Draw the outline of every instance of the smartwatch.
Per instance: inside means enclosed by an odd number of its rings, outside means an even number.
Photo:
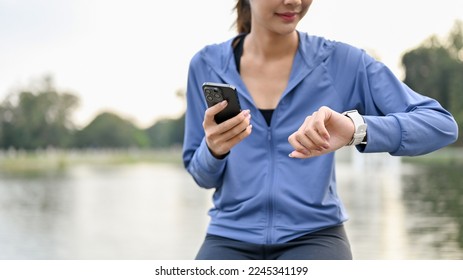
[[[367,125],[364,120],[362,116],[359,114],[357,110],[352,110],[342,113],[342,114],[350,118],[354,124],[355,129],[352,140],[347,144],[347,146],[363,144],[366,145],[367,143],[366,139],[368,138],[366,137],[367,131]]]

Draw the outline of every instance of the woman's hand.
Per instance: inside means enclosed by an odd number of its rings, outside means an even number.
[[[324,106],[310,116],[306,117],[305,121],[298,130],[288,137],[288,141],[295,150],[289,154],[290,157],[297,158],[308,158],[318,156],[332,152],[348,144],[351,140],[355,131],[354,125],[351,119],[325,106]]]
[[[251,116],[249,110],[244,110],[236,116],[224,122],[217,124],[214,119],[214,116],[221,111],[228,105],[227,101],[222,101],[206,110],[203,125],[205,132],[205,137],[207,145],[214,157],[220,158],[227,154],[231,149],[233,147],[245,138],[249,136],[252,130],[252,126],[250,123]]]

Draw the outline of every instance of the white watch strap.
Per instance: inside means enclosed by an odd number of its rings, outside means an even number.
[[[352,110],[342,113],[342,114],[348,117],[353,121],[355,129],[352,140],[346,145],[348,146],[353,145],[357,145],[362,143],[366,135],[367,125],[364,120],[362,116],[359,114],[357,110]]]

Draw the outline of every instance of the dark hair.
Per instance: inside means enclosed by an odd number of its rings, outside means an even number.
[[[251,10],[249,0],[238,0],[234,9],[237,13],[237,18],[235,23],[238,33],[249,33],[251,30]]]

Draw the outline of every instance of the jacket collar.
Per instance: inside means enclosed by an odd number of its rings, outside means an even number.
[[[299,36],[299,44],[292,68],[288,85],[281,98],[287,95],[295,87],[330,55],[334,47],[334,42],[326,40],[323,37],[311,36],[306,33],[297,31]],[[223,43],[208,46],[202,50],[201,56],[206,63],[224,82],[235,86],[240,94],[252,103],[252,98],[246,88],[237,70],[233,52],[232,44],[238,35],[237,36]]]

